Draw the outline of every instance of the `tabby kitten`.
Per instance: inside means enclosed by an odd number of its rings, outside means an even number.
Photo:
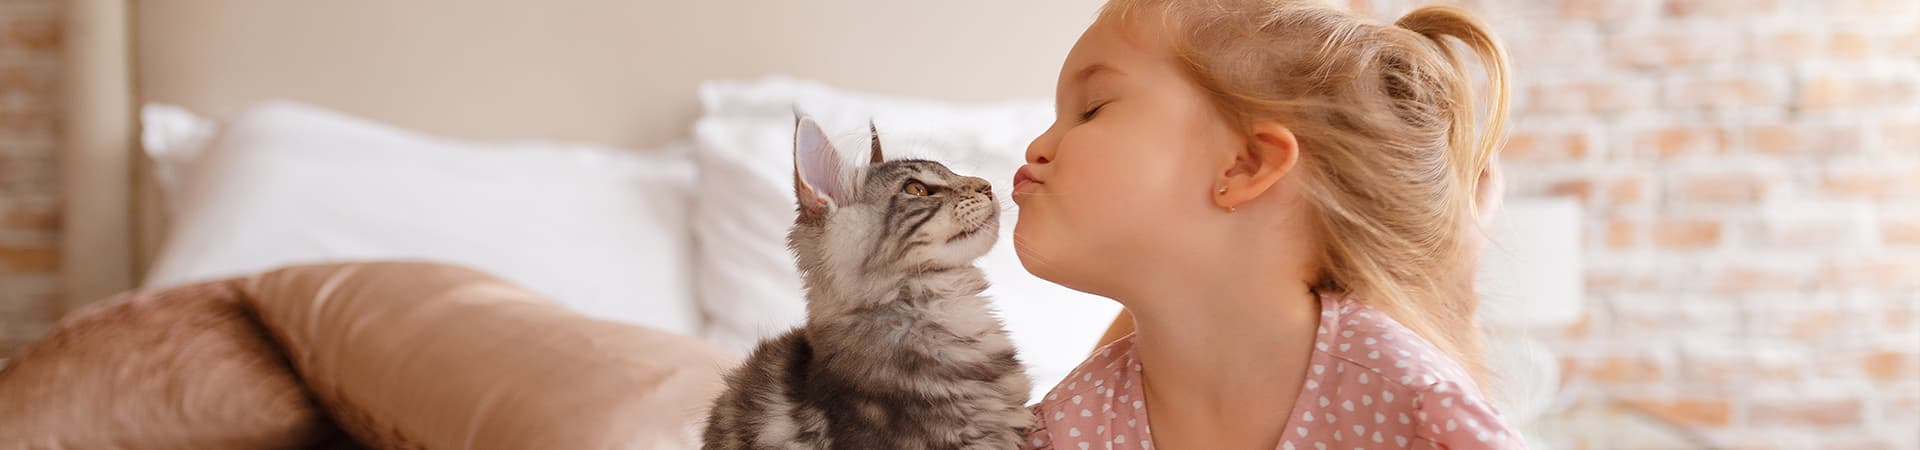
[[[787,238],[806,284],[807,322],[798,328],[761,343],[727,379],[727,390],[714,402],[704,435],[704,449],[1013,449],[1034,421],[1025,405],[1030,385],[1005,331],[981,293],[989,284],[972,262],[987,252],[997,239],[999,208],[985,179],[957,175],[941,164],[922,160],[885,161],[874,129],[869,165],[857,168],[844,164],[816,122],[802,115],[796,118],[794,167],[798,216]]]

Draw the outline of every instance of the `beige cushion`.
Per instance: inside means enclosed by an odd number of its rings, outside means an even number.
[[[374,448],[477,449],[586,449],[697,448],[697,426],[711,397],[721,389],[720,374],[735,358],[694,338],[590,319],[494,277],[463,268],[421,263],[367,263],[293,267],[246,278],[122,296],[61,321],[47,337],[16,354],[0,375],[0,449],[20,443],[35,449],[283,449],[328,444],[336,429],[328,425],[322,408],[355,438]]]
[[[0,448],[67,449],[263,449],[296,448],[332,433],[302,385],[260,329],[232,282],[211,282],[160,291],[122,295],[65,318],[45,338],[20,350],[0,375]]]
[[[697,448],[697,427],[708,401],[721,390],[720,374],[735,361],[732,356],[696,339],[623,324],[589,319],[517,287],[469,269],[422,263],[375,263],[294,267],[244,279],[242,286],[317,398],[333,412],[340,425],[362,441],[379,448],[530,449]]]

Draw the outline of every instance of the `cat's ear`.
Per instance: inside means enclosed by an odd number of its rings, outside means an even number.
[[[824,217],[831,209],[848,201],[850,193],[843,175],[846,166],[819,125],[810,116],[796,115],[794,155],[795,192],[802,216],[814,218]]]
[[[881,144],[877,134],[877,126],[870,120],[869,125],[871,146],[869,164],[877,165],[884,161]]]

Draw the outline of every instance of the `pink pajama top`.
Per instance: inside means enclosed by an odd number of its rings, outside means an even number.
[[[1381,312],[1345,298],[1321,296],[1322,314],[1306,379],[1288,417],[1279,450],[1380,449],[1524,449],[1523,438],[1506,426],[1495,409],[1483,400],[1471,378],[1453,360]],[[1025,449],[1154,449],[1139,367],[1130,336],[1103,347],[1070,374],[1033,408],[1039,424],[1026,438]]]

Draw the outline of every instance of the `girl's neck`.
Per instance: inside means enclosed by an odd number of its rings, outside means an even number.
[[[1221,444],[1239,448],[1256,443],[1273,448],[1306,376],[1320,317],[1319,298],[1304,281],[1245,276],[1203,292],[1188,292],[1180,298],[1143,298],[1128,302],[1135,315],[1134,349],[1141,362],[1150,418],[1156,435],[1163,448],[1190,448],[1186,445],[1168,446],[1164,444]],[[1213,424],[1214,436],[1203,436],[1202,424]]]

